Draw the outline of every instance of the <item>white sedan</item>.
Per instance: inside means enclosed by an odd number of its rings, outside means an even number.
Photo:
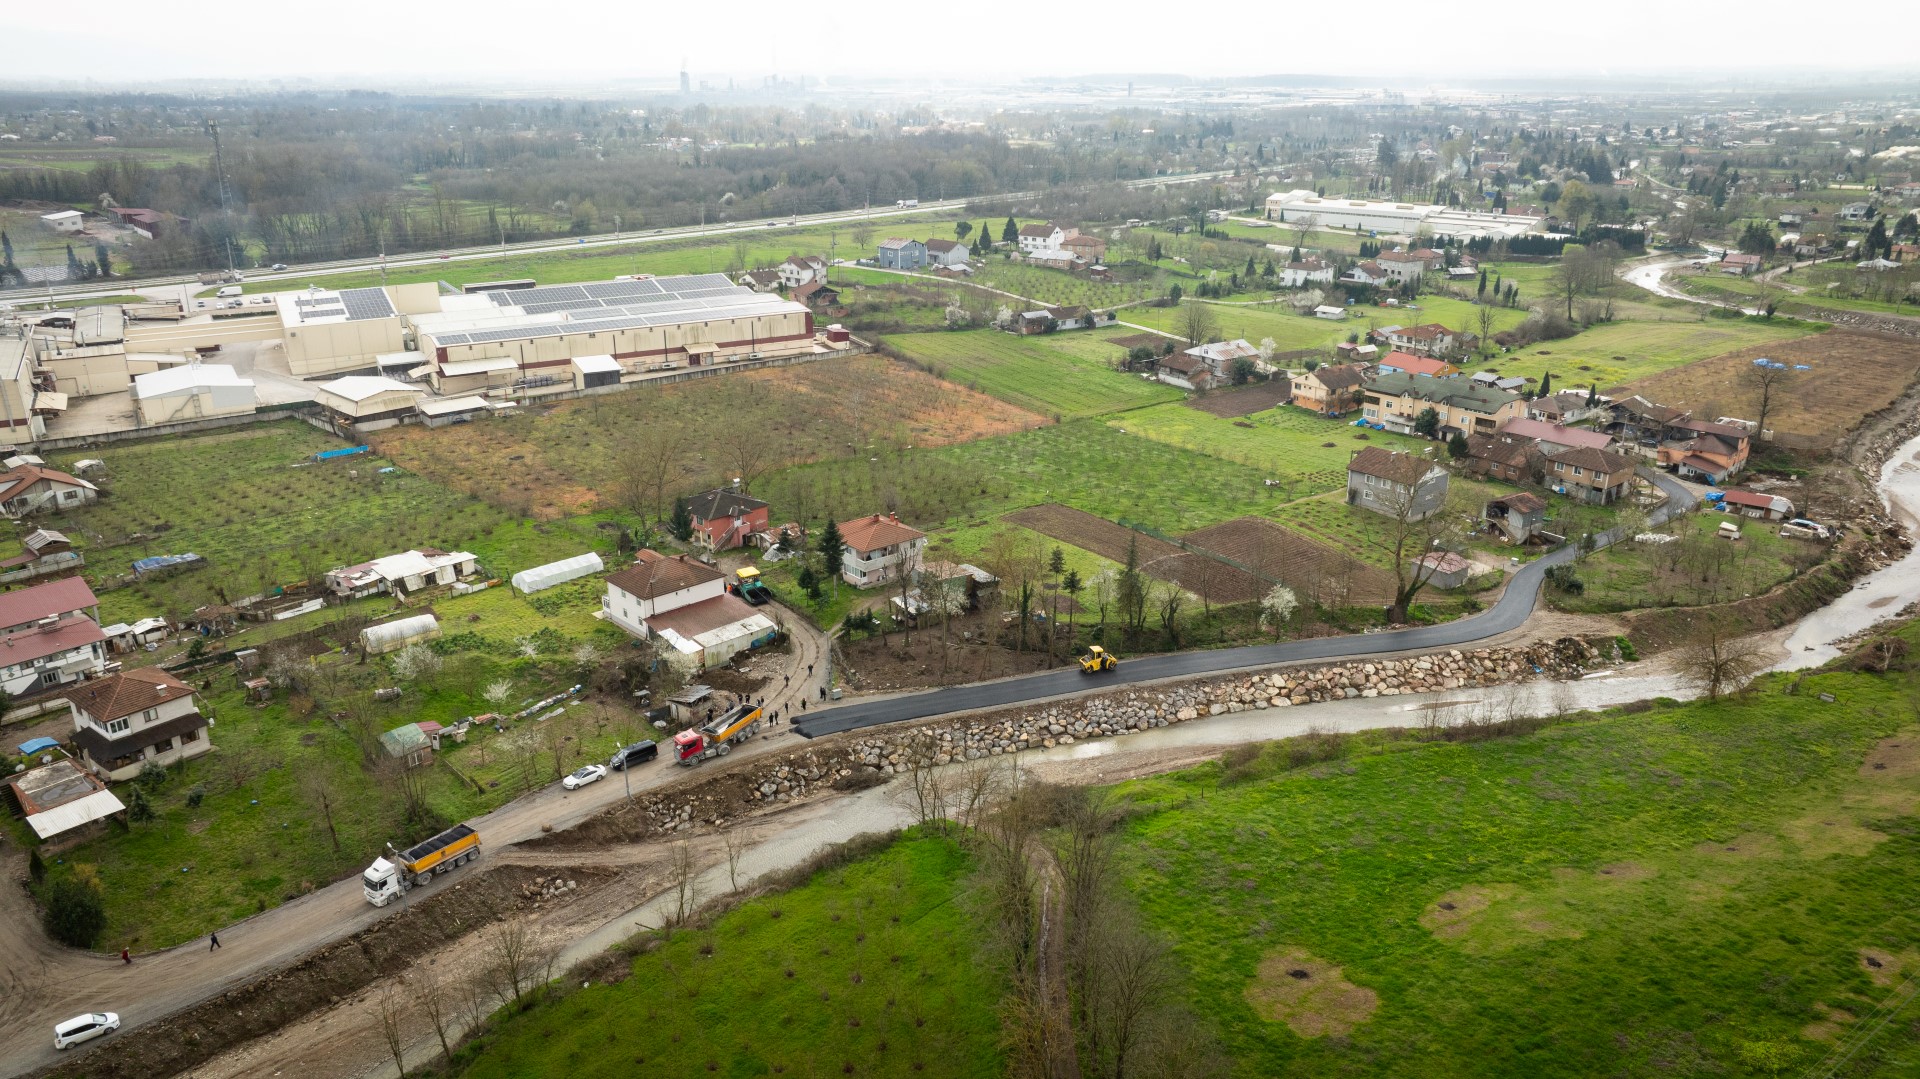
[[[61,1050],[117,1030],[120,1025],[120,1019],[116,1012],[84,1014],[59,1023],[55,1028],[54,1048]]]
[[[607,766],[596,764],[590,764],[582,767],[563,779],[563,787],[568,790],[574,790],[602,779],[608,774]]]

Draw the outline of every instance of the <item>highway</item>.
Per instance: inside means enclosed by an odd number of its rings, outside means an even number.
[[[831,707],[795,721],[796,732],[810,738],[878,725],[976,710],[1010,707],[1077,693],[1095,692],[1130,684],[1311,661],[1360,659],[1394,653],[1466,647],[1521,627],[1533,613],[1546,569],[1572,560],[1578,552],[1570,542],[1517,570],[1496,605],[1480,614],[1446,623],[1352,636],[1336,636],[1226,649],[1175,653],[1126,659],[1114,672],[1089,677],[1076,667]],[[1661,523],[1678,511],[1690,511],[1697,500],[1691,491],[1671,477],[1643,468],[1639,472],[1669,495],[1668,501],[1650,516],[1651,523]],[[1621,537],[1610,532],[1595,537],[1598,546],[1607,546]]]

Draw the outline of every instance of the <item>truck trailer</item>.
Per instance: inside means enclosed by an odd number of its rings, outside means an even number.
[[[679,765],[692,766],[712,757],[727,755],[734,744],[746,741],[759,731],[762,709],[750,703],[743,703],[735,706],[714,720],[695,730],[682,731],[674,736],[675,760]]]
[[[447,873],[479,856],[480,840],[477,832],[468,825],[460,824],[403,851],[398,851],[388,844],[388,857],[377,858],[363,875],[363,892],[367,900],[377,907],[382,907],[411,888],[425,885],[434,875]]]

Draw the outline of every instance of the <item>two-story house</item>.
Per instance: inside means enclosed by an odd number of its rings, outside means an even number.
[[[1104,261],[1108,248],[1106,241],[1089,234],[1080,233],[1076,231],[1071,235],[1065,236],[1058,245],[1061,250],[1067,251],[1091,265]]]
[[[1628,456],[1585,446],[1549,456],[1549,481],[1561,493],[1595,504],[1609,504],[1629,493],[1634,475],[1634,465]]]
[[[1527,418],[1547,423],[1566,424],[1577,423],[1601,411],[1607,400],[1598,398],[1586,391],[1568,390],[1531,400],[1527,407]]]
[[[1379,376],[1366,383],[1362,397],[1362,415],[1398,433],[1412,434],[1419,415],[1431,407],[1439,418],[1438,438],[1446,439],[1455,434],[1491,434],[1509,421],[1523,417],[1526,403],[1521,396],[1461,379],[1442,379],[1402,374]]]
[[[98,674],[105,666],[105,636],[97,623],[98,602],[84,578],[68,577],[0,594],[0,689],[13,696],[31,695]]]
[[[1482,521],[1487,532],[1500,536],[1510,543],[1518,545],[1526,543],[1544,528],[1546,516],[1546,503],[1539,495],[1523,491],[1496,498],[1487,503],[1482,512]]]
[[[1419,278],[1430,269],[1427,260],[1409,252],[1388,251],[1378,254],[1374,261],[1393,281],[1400,282]]]
[[[1313,283],[1332,283],[1335,277],[1333,266],[1323,259],[1311,256],[1295,261],[1290,261],[1280,268],[1278,275],[1278,284],[1284,288],[1298,288]]]
[[[210,721],[202,714],[192,688],[174,676],[156,668],[139,668],[92,681],[70,693],[75,731],[72,739],[89,768],[110,781],[132,780],[149,764],[159,768],[207,753],[212,747],[209,735]]]
[[[1399,520],[1420,520],[1442,510],[1449,485],[1448,472],[1432,460],[1417,454],[1390,451],[1376,446],[1369,446],[1356,453],[1349,462],[1347,501],[1350,505]]]
[[[60,471],[29,463],[24,463],[0,474],[0,514],[16,520],[33,513],[57,509],[66,510],[96,502],[99,496],[98,488],[88,481]]]
[[[937,238],[930,238],[925,243],[928,265],[951,267],[965,264],[970,256],[970,247],[962,241]]]
[[[1636,395],[1608,403],[1601,429],[1622,442],[1653,447],[1661,441],[1669,423],[1688,418],[1689,413],[1683,410],[1661,405]]]
[[[1465,344],[1465,336],[1437,322],[1406,327],[1396,327],[1386,333],[1387,341],[1395,349],[1423,356],[1447,356],[1462,350]]]
[[[1478,475],[1519,484],[1544,483],[1547,456],[1529,439],[1495,433],[1491,435],[1474,434],[1467,437],[1468,453],[1466,464],[1469,470]]]
[[[1460,368],[1439,358],[1395,350],[1378,360],[1379,374],[1406,374],[1437,378],[1449,378],[1458,376],[1461,372]]]
[[[1508,421],[1499,429],[1502,434],[1534,441],[1541,450],[1549,455],[1576,448],[1611,449],[1613,439],[1603,432],[1543,422],[1524,417]]]
[[[1363,363],[1323,364],[1293,381],[1293,404],[1327,416],[1338,416],[1358,406],[1362,395],[1362,387],[1373,370],[1373,366]]]
[[[837,524],[843,543],[842,576],[849,584],[863,588],[884,584],[904,572],[910,572],[920,564],[927,539],[927,534],[900,522],[896,513],[876,514]]]
[[[775,268],[781,288],[792,289],[816,281],[823,281],[826,276],[827,264],[824,258],[814,255],[790,257]]]
[[[877,262],[880,267],[905,270],[920,269],[927,265],[928,255],[926,244],[918,240],[894,237],[882,241],[877,250]]]
[[[726,595],[725,574],[718,569],[685,555],[669,556],[647,549],[638,552],[634,565],[607,576],[602,605],[607,620],[632,635],[644,639],[653,635],[646,620],[663,613]]]
[[[1389,283],[1393,277],[1376,261],[1370,260],[1359,263],[1338,279],[1342,282],[1376,287]]]
[[[1042,224],[1030,224],[1022,226],[1017,233],[1018,247],[1022,254],[1029,254],[1034,252],[1059,249],[1068,238],[1078,235],[1078,229],[1067,229],[1049,222]]]
[[[768,503],[728,488],[721,488],[700,493],[687,500],[693,530],[692,543],[710,551],[731,550],[745,546],[754,534],[766,531],[770,524]]]

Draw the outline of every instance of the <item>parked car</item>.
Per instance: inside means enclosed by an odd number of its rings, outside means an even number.
[[[84,1014],[56,1024],[54,1046],[59,1051],[114,1031],[120,1027],[120,1019],[116,1012]]]
[[[563,779],[563,787],[568,790],[575,790],[602,779],[607,775],[607,767],[599,765],[587,765],[580,768]]]
[[[287,264],[281,263],[272,264],[271,269],[275,271],[284,271],[288,269]]]
[[[654,741],[645,740],[620,748],[608,762],[608,766],[616,771],[623,771],[630,765],[652,761],[658,757],[658,746]]]

